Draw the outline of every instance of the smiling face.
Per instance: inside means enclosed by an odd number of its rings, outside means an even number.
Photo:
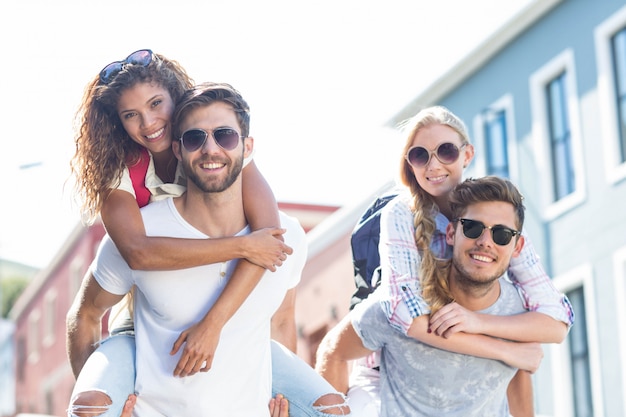
[[[489,286],[504,274],[510,263],[511,258],[519,255],[523,245],[523,236],[515,237],[505,246],[495,244],[490,229],[484,229],[481,235],[476,239],[467,238],[463,233],[463,227],[459,221],[448,225],[446,236],[447,243],[453,246],[453,266],[451,278],[462,285],[474,287]],[[491,201],[470,204],[461,217],[478,221],[489,227],[501,225],[517,230],[515,212],[512,204],[500,201]]]
[[[432,155],[429,161],[425,166],[419,167],[410,166],[415,178],[422,189],[433,197],[441,209],[447,206],[447,198],[455,186],[461,182],[464,167],[468,165],[473,155],[473,148],[471,144],[465,144],[459,134],[449,126],[441,124],[432,124],[423,127],[418,130],[414,137],[410,147],[421,146],[431,152],[435,152],[440,145],[447,142],[451,143],[461,148],[459,158],[454,162],[450,164],[444,164],[436,157]]]
[[[172,131],[170,121],[175,106],[168,90],[155,83],[138,83],[123,91],[117,105],[118,115],[126,131],[132,140],[148,149],[153,154],[171,150],[172,138]]]
[[[241,133],[238,121],[232,106],[220,101],[207,105],[197,106],[187,114],[180,124],[180,130],[184,132],[190,129],[201,129],[209,133],[209,136],[201,147],[195,151],[189,152],[184,148],[179,140],[175,141],[173,148],[176,155],[182,162],[184,170],[188,178],[188,188],[194,186],[204,192],[221,192],[229,188],[237,179],[241,173],[244,157],[249,155],[252,149],[252,138],[246,138],[240,141],[234,149],[226,150],[218,145],[213,136],[214,130],[220,128],[231,128]]]

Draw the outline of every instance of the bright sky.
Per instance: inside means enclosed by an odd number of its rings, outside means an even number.
[[[349,205],[364,199],[395,175],[401,140],[394,131],[382,127],[389,118],[532,0],[396,0],[236,1],[111,0],[104,2],[73,0],[11,0],[3,2],[0,23],[3,59],[0,68],[0,119],[4,132],[0,164],[4,195],[0,210],[0,257],[43,268],[54,256],[79,220],[78,211],[70,205],[71,188],[63,189],[73,148],[73,116],[87,82],[109,62],[122,59],[137,49],[149,48],[179,61],[196,81],[227,81],[240,90],[252,108],[251,134],[255,137],[256,161],[280,201],[340,205]]]

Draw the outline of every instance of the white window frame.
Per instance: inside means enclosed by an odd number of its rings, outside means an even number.
[[[37,308],[31,311],[28,317],[27,346],[27,362],[33,364],[39,362],[39,356],[41,333],[41,314]]]
[[[566,293],[582,286],[585,300],[585,310],[587,333],[587,340],[589,351],[589,360],[591,381],[590,381],[593,406],[593,415],[598,416],[604,415],[602,383],[598,339],[595,294],[593,275],[593,269],[591,264],[584,264],[554,278],[553,283],[559,291]],[[574,414],[573,392],[569,342],[567,338],[562,344],[550,344],[552,363],[552,379],[563,383],[554,384],[554,417],[568,417]]]
[[[594,29],[594,34],[598,77],[597,82],[598,90],[599,114],[601,122],[601,129],[604,146],[605,172],[607,181],[613,184],[626,178],[626,162],[620,163],[618,156],[620,152],[619,145],[620,139],[618,127],[618,120],[617,97],[615,93],[615,82],[611,44],[611,38],[618,32],[626,27],[626,5]]]
[[[544,221],[551,221],[582,203],[586,197],[586,192],[584,186],[586,177],[582,154],[582,137],[580,121],[580,109],[576,84],[576,78],[574,54],[573,49],[566,49],[531,75],[529,83],[531,100],[532,120],[532,136],[534,145],[535,159],[537,163],[537,175],[540,180],[540,196]],[[553,188],[554,181],[552,166],[550,133],[545,90],[547,85],[563,72],[567,73],[566,80],[566,88],[567,92],[566,103],[571,132],[572,158],[576,174],[575,189],[571,194],[555,202]]]
[[[48,347],[55,343],[55,326],[57,318],[56,309],[57,291],[54,289],[50,289],[44,297],[43,312],[43,336],[42,343],[44,347]]]
[[[618,334],[620,347],[618,351],[622,352],[626,351],[626,306],[624,305],[626,302],[626,246],[615,252],[613,257],[614,269],[615,289],[617,316],[617,320]],[[626,381],[626,358],[622,356],[621,361],[621,377],[622,381]],[[626,384],[622,384],[622,389],[623,409],[626,410]]]
[[[514,183],[519,183],[519,170],[517,158],[517,142],[515,132],[515,125],[513,95],[507,94],[490,104],[487,108],[496,112],[504,111],[505,115],[507,142],[507,148],[508,152],[507,157],[510,179]],[[488,120],[482,112],[477,115],[473,118],[474,144],[479,151],[475,152],[475,157],[474,167],[477,178],[487,175],[486,143],[484,131],[485,125]]]
[[[84,272],[83,270],[85,262],[82,256],[78,256],[72,260],[69,266],[69,298],[72,303],[74,299],[79,290],[82,283]]]

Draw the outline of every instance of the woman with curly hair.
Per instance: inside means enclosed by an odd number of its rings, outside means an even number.
[[[182,374],[197,372],[193,364],[199,356],[211,357],[218,343],[220,330],[257,284],[266,269],[275,271],[292,251],[282,240],[277,204],[271,190],[251,159],[243,170],[244,212],[254,233],[246,236],[214,239],[180,239],[146,236],[139,208],[154,200],[183,193],[185,181],[171,146],[173,140],[170,120],[177,101],[194,83],[179,63],[146,49],[133,52],[124,60],[110,63],[87,85],[77,116],[76,152],[70,164],[76,181],[76,195],[81,204],[84,222],[90,223],[100,216],[108,233],[131,268],[145,270],[183,269],[240,258],[234,273],[223,293],[202,322],[182,333],[173,348],[173,353],[182,348],[182,355],[175,372]],[[68,415],[119,415],[128,396],[134,392],[134,346],[132,313],[129,302],[111,314],[109,325],[111,337],[95,346],[88,356],[69,359],[77,380]],[[72,343],[72,337],[68,335],[68,343]]]

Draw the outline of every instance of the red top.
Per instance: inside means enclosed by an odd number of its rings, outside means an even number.
[[[142,147],[140,152],[140,156],[137,162],[132,166],[128,166],[130,177],[135,193],[137,203],[140,208],[146,206],[149,202],[151,194],[149,189],[145,186],[145,179],[150,161],[150,157],[147,149]]]

